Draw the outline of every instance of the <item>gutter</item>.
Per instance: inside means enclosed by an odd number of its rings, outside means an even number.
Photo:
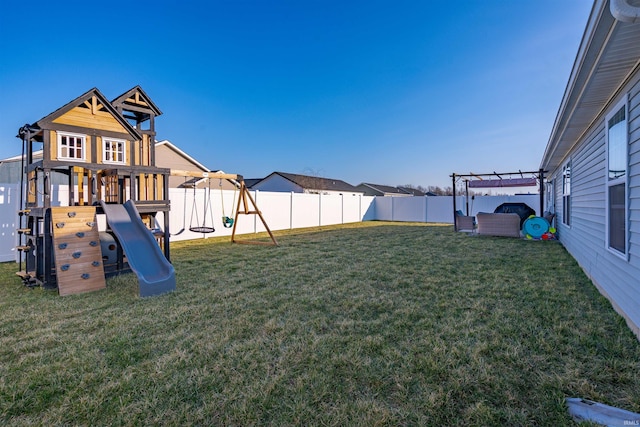
[[[629,23],[633,23],[640,22],[640,6],[633,6],[629,4],[629,0],[610,0],[610,10],[613,17],[619,21]]]

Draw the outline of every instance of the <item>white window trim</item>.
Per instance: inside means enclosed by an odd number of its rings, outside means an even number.
[[[106,137],[102,137],[102,162],[106,164],[126,164],[126,140],[115,138]],[[122,147],[123,161],[106,160],[106,151],[107,153],[106,146],[107,142],[111,142],[122,143]]]
[[[556,195],[555,191],[556,181],[555,179],[545,181],[545,199],[546,209],[548,212],[555,213],[556,211]]]
[[[67,132],[57,132],[57,156],[58,160],[64,160],[79,161],[83,162],[86,161],[86,157],[87,139],[86,135]],[[82,139],[82,158],[70,157],[62,155],[62,137],[64,136]]]
[[[605,118],[604,124],[605,132],[605,227],[605,247],[608,252],[626,261],[629,260],[629,169],[629,114],[628,95],[625,95],[623,99],[611,108]],[[627,139],[626,144],[626,172],[624,177],[609,180],[609,174],[608,170],[609,166],[609,121],[623,106],[625,109],[625,119],[627,127],[625,135]],[[613,186],[625,183],[625,252],[621,253],[616,249],[612,248],[609,243],[609,188]]]
[[[560,188],[562,207],[562,217],[561,222],[564,227],[571,228],[573,223],[573,209],[572,204],[570,201],[569,207],[569,221],[567,224],[565,213],[566,212],[565,205],[565,197],[568,196],[569,200],[571,201],[572,190],[573,184],[573,178],[574,172],[573,167],[572,158],[569,158],[564,164],[563,162],[560,172]],[[565,170],[568,165],[570,165],[569,186],[569,192],[565,194]]]

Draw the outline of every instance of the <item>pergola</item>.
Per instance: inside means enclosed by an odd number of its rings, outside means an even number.
[[[467,199],[466,208],[466,215],[469,216],[468,207],[469,188],[499,188],[522,187],[539,186],[540,213],[542,213],[544,208],[544,176],[545,172],[542,168],[536,171],[523,171],[500,173],[495,172],[491,173],[477,174],[472,173],[466,174],[458,174],[454,173],[451,175],[454,193],[453,202],[454,219],[457,211],[455,192],[456,185],[460,180],[464,181],[465,187],[465,195]]]

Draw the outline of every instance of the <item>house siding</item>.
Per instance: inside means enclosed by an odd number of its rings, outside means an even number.
[[[558,206],[558,231],[560,238],[567,249],[578,259],[581,252],[591,253],[604,245],[604,229],[605,197],[603,185],[604,179],[604,147],[599,146],[603,140],[603,126],[593,132],[586,140],[571,156],[572,169],[571,184],[571,226],[564,225],[562,214],[562,168],[558,169],[554,175],[559,184],[556,188],[556,206]]]
[[[635,84],[629,92],[629,169],[630,173],[629,182],[629,226],[630,230],[629,249],[629,263],[636,269],[640,270],[640,82]],[[640,278],[636,280],[636,291],[640,293]],[[636,278],[640,277],[640,275],[635,275]]]
[[[630,83],[611,105],[628,96],[629,149],[628,188],[628,259],[624,259],[607,250],[606,235],[606,158],[605,115],[611,111],[608,107],[586,135],[569,154],[572,164],[571,191],[571,226],[566,226],[562,220],[562,167],[555,170],[552,175],[556,180],[555,201],[559,217],[557,223],[559,238],[562,243],[600,290],[608,298],[619,313],[624,316],[632,330],[640,337],[640,155],[640,84],[637,77]]]

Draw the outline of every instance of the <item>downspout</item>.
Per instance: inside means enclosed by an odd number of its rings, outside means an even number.
[[[640,6],[633,6],[629,4],[629,0],[610,0],[610,9],[611,13],[616,20],[623,22],[629,23],[633,23],[640,22]]]

